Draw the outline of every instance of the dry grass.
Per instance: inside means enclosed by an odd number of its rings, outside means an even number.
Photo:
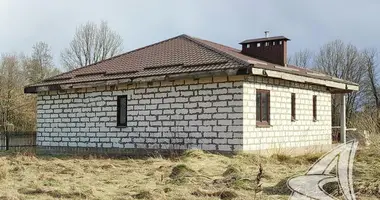
[[[224,199],[287,199],[290,192],[285,185],[288,177],[304,173],[314,161],[318,159],[321,154],[292,157],[279,154],[271,157],[262,157],[250,154],[240,154],[230,157],[206,153],[198,150],[193,150],[185,153],[176,159],[155,158],[139,159],[108,159],[91,157],[87,158],[71,158],[39,157],[10,154],[0,155],[0,199],[119,199],[146,199],[150,200],[163,199],[185,200],[190,199],[205,199],[209,200]],[[355,187],[361,199],[380,197],[380,160],[377,149],[362,149],[357,154],[354,173]],[[263,173],[258,177],[259,165],[262,165]]]

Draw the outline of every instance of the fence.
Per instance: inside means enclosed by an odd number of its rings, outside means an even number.
[[[26,149],[27,150],[29,149],[34,150],[36,146],[36,132],[0,132],[0,150],[22,150]]]
[[[341,142],[340,134],[341,134],[340,126],[333,126],[332,129],[332,139],[333,143],[337,143]],[[349,132],[357,131],[357,129],[355,128],[346,128],[346,135]]]

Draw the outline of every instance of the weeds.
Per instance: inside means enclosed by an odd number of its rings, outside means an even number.
[[[145,159],[106,159],[98,157],[82,159],[78,157],[72,158],[40,157],[10,154],[3,154],[0,158],[0,183],[0,199],[124,199],[255,199],[287,199],[290,192],[286,185],[288,177],[303,173],[319,158],[320,154],[309,154],[301,156],[288,156],[280,153],[269,157],[241,153],[233,156],[216,155],[197,150],[192,150],[184,153],[174,160],[161,157],[157,157]],[[375,166],[380,166],[379,150],[375,145],[368,148],[359,148],[354,162],[354,186],[358,199],[362,196],[371,196],[375,198],[380,198],[379,186],[380,182],[380,169]],[[327,187],[332,194],[336,193],[335,187]]]

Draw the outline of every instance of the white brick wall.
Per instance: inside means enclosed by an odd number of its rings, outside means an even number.
[[[312,90],[306,89],[309,85],[295,84],[284,81],[275,85],[273,83],[274,79],[264,79],[255,77],[244,83],[243,87],[244,95],[243,121],[244,126],[243,135],[243,150],[251,151],[256,150],[279,148],[300,147],[306,146],[331,144],[331,94],[322,87],[317,87]],[[256,126],[256,89],[270,90],[270,127],[265,128]],[[291,93],[296,93],[296,121],[291,121]],[[312,106],[312,96],[317,94],[317,121],[313,121]]]
[[[248,77],[236,76],[234,77],[219,77],[169,82],[155,82],[149,86],[143,84],[118,86],[115,91],[106,90],[102,88],[74,91],[42,93],[38,94],[37,109],[37,142],[38,146],[118,148],[177,149],[201,148],[205,150],[233,151],[240,150],[253,150],[290,147],[298,147],[323,144],[331,144],[331,95],[324,87],[308,88],[312,86],[258,77]],[[256,127],[256,89],[265,89],[270,90],[271,101],[270,122],[271,127],[266,128]],[[127,115],[128,127],[116,127],[117,95],[128,95]],[[297,121],[291,122],[290,96],[292,92],[296,93],[296,111]],[[312,95],[318,95],[318,121],[313,122],[312,115]]]
[[[183,149],[200,147],[206,150],[242,150],[242,109],[238,109],[243,104],[242,97],[242,82],[236,82],[216,83],[212,79],[200,84],[194,79],[192,84],[186,84],[176,85],[172,83],[168,86],[164,86],[144,87],[136,89],[126,89],[114,91],[97,91],[81,93],[74,93],[75,91],[45,94],[38,94],[38,116],[37,121],[38,127],[37,144],[42,146],[125,148]],[[116,127],[117,95],[128,95],[127,112],[128,127]],[[228,124],[234,125],[233,129],[227,128]],[[237,138],[233,133],[240,133]]]

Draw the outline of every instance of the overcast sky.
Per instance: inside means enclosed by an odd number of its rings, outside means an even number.
[[[317,50],[322,44],[335,39],[340,39],[346,42],[350,42],[361,48],[368,47],[375,47],[380,48],[380,14],[380,0],[320,0],[316,1],[294,0],[283,1],[279,0],[190,0],[186,1],[172,0],[151,1],[135,0],[99,0],[0,0],[0,52],[21,52],[30,53],[32,45],[39,41],[44,41],[51,46],[55,62],[59,67],[60,63],[59,54],[70,42],[77,26],[88,21],[99,22],[103,20],[108,21],[110,27],[120,34],[124,40],[124,51],[128,51],[184,33],[190,35],[235,47],[240,48],[238,43],[245,39],[264,37],[264,30],[269,30],[271,36],[283,35],[291,39],[287,46],[290,53],[306,48]]]

